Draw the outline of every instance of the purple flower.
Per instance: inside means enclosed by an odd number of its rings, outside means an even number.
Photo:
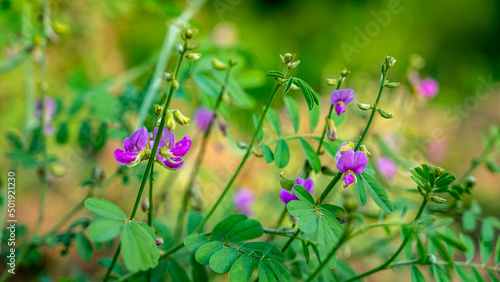
[[[234,200],[234,205],[238,211],[239,212],[248,216],[252,215],[252,207],[255,200],[254,192],[251,189],[247,188],[243,188],[241,189],[235,193],[233,200]]]
[[[194,114],[194,118],[198,127],[203,131],[207,130],[214,115],[212,111],[209,110],[204,107],[198,107],[195,112]]]
[[[312,195],[314,188],[314,182],[313,180],[309,178],[305,179],[301,178],[297,178],[294,184],[295,185],[299,185],[303,187]],[[289,191],[285,189],[281,189],[280,193],[280,197],[282,201],[286,204],[293,200],[299,200],[297,196],[294,193],[294,191],[292,187],[291,191]]]
[[[338,116],[343,115],[341,114],[345,113],[346,109],[345,105],[347,105],[352,102],[355,96],[354,91],[351,89],[344,89],[340,90],[336,90],[332,92],[331,97],[331,104],[335,106],[335,110]]]
[[[431,78],[427,78],[420,81],[416,88],[419,94],[425,98],[429,99],[434,98],[437,94],[439,90],[439,85],[437,81]]]
[[[162,134],[156,154],[157,160],[167,168],[174,170],[178,169],[182,167],[183,163],[182,157],[184,157],[189,150],[191,146],[191,141],[188,135],[184,136],[184,138],[176,143],[174,134],[165,127],[163,128]],[[159,128],[155,127],[154,132],[154,137],[155,139],[157,135],[158,129]],[[150,148],[152,148],[154,144],[154,138],[153,140],[150,141]]]
[[[395,162],[391,159],[387,157],[382,157],[377,160],[377,168],[381,174],[385,176],[389,181],[393,180],[397,172],[397,166]]]
[[[339,172],[343,173],[343,179],[345,183],[344,187],[348,187],[351,184],[356,182],[356,178],[355,175],[359,175],[366,169],[367,165],[368,159],[365,153],[361,151],[354,152],[351,148],[342,153],[340,158],[337,163],[337,168]]]
[[[55,115],[57,108],[57,106],[55,100],[51,97],[46,96],[44,100],[45,100],[44,106],[45,108],[44,110],[45,114],[44,119],[45,117],[45,132],[47,135],[51,135],[55,132],[51,123]],[[37,99],[35,102],[35,108],[34,115],[37,119],[38,118],[40,117],[41,107],[41,99]]]
[[[115,150],[114,157],[117,162],[122,165],[133,166],[139,163],[144,156],[149,155],[146,151],[146,147],[149,147],[148,142],[150,138],[149,134],[146,128],[147,127],[143,127],[132,134],[131,137],[125,138],[123,145],[123,150],[119,149]]]

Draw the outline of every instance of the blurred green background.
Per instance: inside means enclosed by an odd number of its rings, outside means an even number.
[[[234,140],[248,140],[252,128],[251,114],[260,112],[274,82],[264,77],[265,71],[282,68],[278,54],[293,51],[302,62],[293,74],[308,82],[322,97],[322,112],[326,115],[331,89],[325,82],[325,78],[336,78],[342,69],[347,68],[352,72],[345,85],[356,90],[357,102],[372,103],[378,88],[381,63],[386,54],[399,60],[388,76],[391,81],[406,82],[412,58],[416,53],[426,61],[419,73],[424,77],[430,76],[439,82],[440,89],[436,99],[425,101],[409,95],[406,87],[388,91],[381,103],[397,115],[393,121],[377,121],[374,133],[390,136],[397,135],[410,139],[399,153],[414,162],[426,160],[427,146],[437,140],[445,144],[445,157],[433,162],[459,175],[467,169],[471,160],[481,152],[481,133],[487,131],[489,124],[500,124],[500,98],[496,85],[500,75],[500,1],[481,0],[473,2],[392,0],[388,1],[270,1],[216,0],[207,2],[190,24],[199,31],[195,41],[201,45],[202,56],[235,57],[239,61],[238,80],[255,103],[243,111],[232,104],[223,108],[224,117],[231,127],[230,141],[217,134],[206,159],[216,173],[205,167],[199,177],[205,182],[204,207],[209,207],[241,158],[238,152],[220,147],[234,147]],[[49,137],[49,153],[59,156],[69,173],[55,182],[49,194],[48,218],[57,218],[85,193],[78,187],[97,163],[110,173],[117,167],[111,153],[120,146],[125,133],[121,131],[111,131],[112,141],[98,154],[81,154],[76,145],[81,122],[95,114],[96,104],[112,107],[118,96],[131,91],[131,98],[125,98],[132,110],[136,110],[153,72],[156,56],[160,49],[168,24],[183,11],[186,1],[86,1],[52,0],[52,19],[69,27],[69,32],[59,35],[59,40],[48,45],[46,78],[50,86],[48,95],[57,99],[60,111],[54,121],[55,128],[69,120],[71,136],[68,144],[62,147]],[[23,61],[18,64],[12,62],[31,39],[22,38],[23,1],[1,0],[0,5],[0,47],[1,51],[0,80],[0,128],[3,133],[10,129],[21,133],[25,120],[25,88]],[[276,205],[279,188],[276,179],[280,171],[273,166],[269,171],[261,158],[250,161],[236,186],[249,186],[259,194],[270,195],[257,204],[256,215],[264,222],[273,223],[281,211],[281,207],[268,219],[265,205]],[[35,220],[33,207],[39,206],[36,171],[20,171],[20,215],[30,226]],[[477,171],[479,181],[477,197],[489,213],[500,214],[500,209],[496,203],[499,194],[498,179],[485,169]],[[109,99],[99,100],[93,95],[79,101],[79,96],[137,66],[142,66],[136,77],[106,89]],[[137,179],[126,188],[118,182],[103,193],[106,198],[121,203],[126,211],[135,197]],[[168,185],[171,174],[162,172],[161,179],[167,185],[161,188],[172,201],[163,208],[168,212],[177,211],[175,202],[184,186],[188,171],[181,171],[174,188]],[[187,85],[173,105],[189,115],[204,100]],[[352,106],[352,118],[338,130],[343,140],[355,139],[366,122]],[[33,39],[41,27],[39,10],[35,2],[30,20]],[[300,170],[304,158],[299,154],[294,156],[286,172],[292,177]],[[130,113],[120,120],[130,128],[134,126],[136,114]],[[193,127],[179,129],[179,135],[199,136]],[[0,166],[3,172],[9,170],[13,164],[5,157]],[[7,141],[2,140],[0,151],[3,156],[8,150]],[[74,115],[67,111],[76,105],[84,108]],[[303,99],[297,90],[293,97],[304,105]],[[329,180],[319,175],[318,188]],[[283,104],[278,98],[273,106],[279,110]],[[307,132],[307,122],[303,122],[302,132]],[[131,170],[139,175],[143,167]],[[401,186],[408,183],[406,179],[396,183]],[[306,107],[302,105],[303,116],[307,116]],[[226,209],[231,209],[231,201],[227,200]]]

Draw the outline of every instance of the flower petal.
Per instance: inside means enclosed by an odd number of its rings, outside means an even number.
[[[116,149],[114,152],[114,157],[117,162],[122,165],[129,165],[136,160],[136,159],[139,154],[136,152],[126,152],[120,149]]]
[[[147,129],[143,125],[143,127],[134,132],[131,136],[131,137],[125,139],[123,145],[124,150],[127,152],[141,151],[145,149],[146,146],[149,139],[149,135]]]
[[[311,178],[307,178],[306,180],[305,178],[305,182],[303,186],[311,195],[313,194],[314,186],[314,182]]]
[[[295,195],[291,194],[290,193],[288,190],[284,189],[283,188],[280,192],[280,198],[285,205],[289,203],[290,201],[294,200],[298,200],[298,199]]]
[[[179,157],[183,157],[189,150],[191,146],[191,141],[189,135],[186,135],[182,140],[176,143],[175,143],[174,147],[170,149],[170,151],[174,156]]]
[[[351,169],[356,175],[359,175],[360,174],[366,169],[367,165],[368,159],[365,153],[361,151],[358,151],[354,153],[353,161],[353,165]]]
[[[341,148],[346,145],[347,145],[347,142],[342,142],[337,151],[335,155],[335,163],[337,164],[341,156],[341,152],[340,154]]]
[[[344,175],[344,179],[345,187],[346,188],[351,184],[354,182],[355,182],[355,176],[353,174],[349,173],[348,173]]]
[[[305,179],[303,178],[298,177],[295,181],[294,184],[295,185],[299,185],[304,187],[305,183]]]
[[[344,173],[348,171],[348,170],[352,170],[353,165],[354,151],[350,149],[349,150],[345,150],[342,154],[337,164],[337,168],[340,172]]]
[[[203,107],[198,107],[194,114],[194,118],[198,127],[199,127],[201,131],[205,131],[207,130],[214,115],[213,112]]]
[[[339,116],[345,113],[346,112],[346,108],[342,103],[341,105],[340,103],[335,105],[335,110],[337,114],[337,116]]]
[[[165,158],[161,155],[157,155],[156,158],[160,161],[168,168],[174,170],[176,170],[182,167],[183,166],[183,162],[181,158],[172,158],[172,162]]]
[[[341,94],[342,100],[346,105],[351,103],[355,97],[354,91],[351,89],[343,89]]]

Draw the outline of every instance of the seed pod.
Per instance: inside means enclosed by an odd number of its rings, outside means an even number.
[[[372,109],[372,106],[368,104],[360,103],[357,104],[357,105],[359,109],[363,110],[364,111]]]
[[[65,175],[66,171],[62,166],[57,164],[53,162],[52,162],[49,167],[50,173],[54,176],[60,178],[58,177],[62,177]]]
[[[289,190],[294,186],[295,180],[288,178],[284,176],[284,172],[281,172],[280,177],[280,183],[282,188]]]
[[[201,53],[190,53],[186,55],[186,58],[192,61],[195,61],[201,58]]]
[[[380,116],[386,119],[392,119],[394,117],[392,113],[382,108],[379,108],[377,111],[379,112]]]
[[[401,86],[401,83],[399,82],[386,82],[385,85],[386,87],[391,88],[395,88]]]
[[[447,202],[446,201],[446,199],[436,196],[432,196],[431,198],[430,196],[430,200],[434,202],[439,204]]]
[[[326,83],[330,86],[336,86],[338,84],[338,80],[336,79],[326,79]]]
[[[215,69],[219,70],[223,70],[227,69],[227,65],[219,60],[215,58],[213,59],[212,60],[212,65]]]
[[[326,120],[326,128],[327,136],[330,141],[337,141],[338,139],[336,131],[336,127],[334,121],[331,119],[327,117]]]

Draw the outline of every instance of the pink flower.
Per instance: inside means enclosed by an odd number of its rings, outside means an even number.
[[[439,90],[439,85],[437,81],[431,78],[428,78],[421,80],[419,84],[417,85],[416,89],[419,94],[425,98],[429,99],[434,98],[437,94]]]
[[[301,178],[297,178],[294,184],[295,185],[299,185],[303,187],[312,195],[314,188],[314,182],[311,178],[305,179]],[[289,191],[285,189],[281,189],[280,194],[280,199],[281,199],[283,203],[288,204],[290,201],[295,200],[299,200],[297,196],[294,193],[293,188]]]
[[[361,151],[354,152],[351,148],[343,152],[340,157],[337,163],[337,168],[339,172],[343,173],[344,187],[348,187],[351,184],[356,182],[356,178],[355,175],[361,174],[367,168],[368,159],[365,153]]]
[[[377,168],[381,174],[385,176],[389,181],[393,180],[397,172],[397,166],[395,162],[391,159],[387,157],[382,157],[377,160]]]
[[[340,90],[336,90],[332,92],[331,97],[331,104],[335,106],[335,110],[338,116],[343,115],[341,114],[345,113],[346,109],[345,105],[348,105],[354,99],[355,95],[353,90],[351,89],[344,89]]]
[[[249,216],[252,214],[252,210],[255,199],[254,193],[251,189],[247,188],[241,188],[240,190],[236,192],[233,199],[235,208],[241,213],[246,215]]]
[[[195,112],[194,115],[194,119],[197,125],[200,129],[202,131],[206,131],[210,125],[211,120],[212,120],[214,115],[212,111],[207,109],[204,107],[198,107]]]

